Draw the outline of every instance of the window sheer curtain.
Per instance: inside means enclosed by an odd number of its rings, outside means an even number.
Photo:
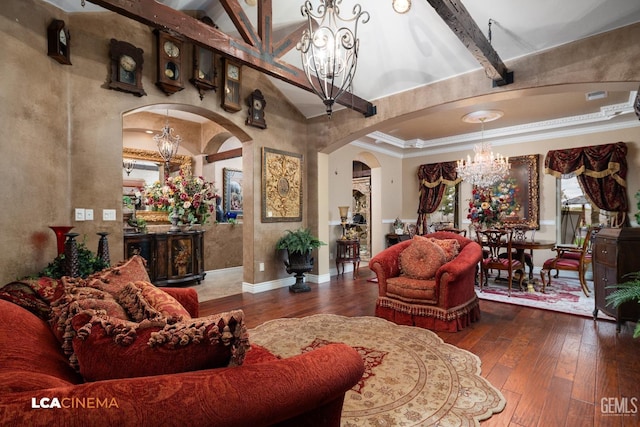
[[[447,187],[455,185],[461,181],[457,175],[457,161],[436,163],[420,165],[417,174],[419,182],[419,200],[417,226],[417,234],[425,234],[427,230],[427,218],[428,214],[435,212],[441,202]]]
[[[616,214],[612,226],[618,227],[630,225],[627,214],[629,210],[626,178],[628,169],[626,157],[627,153],[627,145],[623,142],[616,143],[549,151],[545,158],[545,173],[561,178],[565,175],[575,175],[588,201],[599,208]]]

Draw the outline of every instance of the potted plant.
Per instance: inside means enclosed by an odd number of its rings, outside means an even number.
[[[627,303],[631,304],[634,303],[640,304],[640,272],[634,272],[626,275],[623,277],[631,279],[627,281],[608,288],[616,289],[606,296],[606,302],[616,308],[621,305]],[[640,322],[638,322],[634,331],[634,338],[640,338]]]
[[[393,228],[396,235],[400,235],[404,234],[404,224],[398,217],[394,220],[393,224]]]
[[[279,239],[276,244],[276,250],[287,250],[288,259],[284,263],[288,274],[296,273],[296,283],[288,288],[289,290],[296,293],[301,292],[307,292],[311,290],[309,286],[304,281],[304,273],[311,271],[313,267],[314,260],[311,256],[312,250],[327,244],[318,239],[317,237],[313,236],[310,229],[301,228],[295,231],[287,230],[286,234]]]

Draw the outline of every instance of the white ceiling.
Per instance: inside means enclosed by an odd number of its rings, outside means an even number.
[[[582,88],[579,92],[537,95],[524,101],[520,99],[483,102],[439,111],[386,128],[360,141],[397,155],[408,156],[429,150],[449,150],[469,146],[480,137],[479,127],[463,123],[459,118],[471,109],[499,109],[510,112],[501,119],[486,126],[485,138],[502,138],[502,143],[513,142],[532,132],[551,132],[568,126],[576,132],[587,132],[602,126],[634,126],[639,122],[633,113],[632,101],[636,91],[613,86]],[[342,0],[342,16],[350,16],[353,5],[359,2],[370,15],[370,22],[359,25],[360,49],[356,76],[353,85],[353,94],[374,103],[378,99],[482,68],[426,0],[413,0],[411,10],[405,14],[397,14],[392,10],[391,0]],[[538,0],[534,1],[496,0],[460,0],[487,36],[489,18],[492,22],[492,45],[504,62],[627,25],[640,22],[640,0]],[[157,0],[178,10],[197,10],[211,17],[220,30],[230,35],[238,35],[218,0]],[[299,9],[304,0],[275,0],[273,4],[274,40],[278,38],[305,21]],[[276,79],[271,79],[281,92],[308,118],[324,114],[324,105],[316,96]],[[43,0],[69,12],[104,10],[87,0],[84,9],[80,0]],[[241,0],[240,4],[256,27],[257,7],[248,5]],[[298,50],[293,49],[282,59],[299,67],[301,63]],[[605,91],[608,97],[587,102],[586,92]],[[321,0],[311,0],[315,10]]]

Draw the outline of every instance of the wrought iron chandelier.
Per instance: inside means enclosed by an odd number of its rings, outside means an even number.
[[[494,110],[481,110],[466,115],[461,119],[468,123],[482,123],[481,138],[481,143],[474,146],[474,156],[473,161],[469,155],[466,160],[462,159],[457,161],[457,171],[458,175],[462,180],[483,188],[491,187],[505,178],[511,168],[507,157],[501,156],[499,153],[495,155],[491,150],[491,144],[484,141],[484,123],[498,119],[503,115],[502,111]]]
[[[127,158],[123,158],[123,167],[128,177],[134,168],[136,163],[136,160]]]
[[[161,133],[153,136],[153,138],[157,145],[159,153],[165,163],[165,172],[164,170],[165,180],[169,177],[170,171],[170,160],[176,155],[180,143],[182,139],[179,135],[174,135],[174,129],[169,126],[169,115],[167,110],[167,115],[165,120],[165,124]]]
[[[304,30],[301,38],[296,47],[301,53],[303,70],[314,92],[322,99],[329,117],[331,117],[334,103],[352,84],[356,69],[359,45],[357,33],[359,22],[367,23],[369,19],[369,12],[363,11],[359,4],[354,5],[352,18],[347,19],[341,18],[339,6],[343,0],[321,0],[317,10],[317,15],[313,13],[311,2],[306,0],[301,8],[301,14],[307,18],[308,27]]]

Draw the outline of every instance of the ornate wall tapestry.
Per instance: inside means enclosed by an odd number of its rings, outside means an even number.
[[[228,168],[223,168],[223,181],[224,191],[223,195],[224,203],[224,211],[227,212],[235,213],[240,216],[243,214],[243,194],[242,190],[243,172],[240,170]]]
[[[262,222],[296,222],[302,220],[302,162],[303,158],[301,154],[291,153],[263,147],[262,152],[263,165],[262,170]]]

